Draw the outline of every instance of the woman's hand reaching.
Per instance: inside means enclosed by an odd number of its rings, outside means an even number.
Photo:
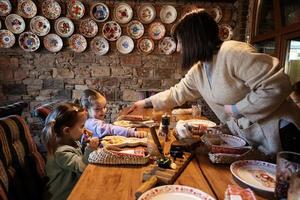
[[[143,108],[146,106],[146,101],[144,100],[140,100],[136,102],[130,107],[130,108],[128,112],[129,113],[130,113],[136,109]]]

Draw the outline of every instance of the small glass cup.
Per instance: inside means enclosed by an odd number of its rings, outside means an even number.
[[[202,106],[198,104],[196,105],[192,105],[192,117],[201,117],[202,110]]]
[[[288,194],[288,200],[300,200],[300,172],[296,173],[295,173],[291,176],[289,185]]]

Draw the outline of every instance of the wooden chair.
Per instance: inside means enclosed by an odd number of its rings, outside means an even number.
[[[21,101],[23,102],[19,102],[0,107],[0,118],[3,117],[5,117],[11,115],[20,115],[20,117],[22,113],[24,108],[26,108],[28,105],[28,103]]]

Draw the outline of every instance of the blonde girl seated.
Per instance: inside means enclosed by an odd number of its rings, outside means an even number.
[[[51,112],[46,119],[45,126],[43,130],[42,140],[46,146],[48,151],[46,167],[46,172],[49,179],[48,185],[49,187],[49,191],[52,195],[52,199],[58,200],[61,199],[66,199],[85,168],[88,162],[87,160],[90,153],[94,150],[96,150],[99,144],[99,139],[95,137],[90,139],[90,143],[86,146],[84,154],[82,153],[81,146],[79,141],[84,131],[84,125],[87,115],[84,109],[73,103],[65,103],[60,105]]]
[[[105,116],[106,110],[106,106],[107,102],[105,97],[99,92],[93,89],[88,89],[84,90],[83,95],[81,99],[81,104],[88,112],[88,118],[85,123],[85,127],[89,130],[93,132],[93,136],[96,136],[101,138],[108,135],[119,135],[129,137],[145,137],[147,136],[147,132],[143,131],[135,131],[135,129],[131,128],[127,128],[106,123],[103,121]]]

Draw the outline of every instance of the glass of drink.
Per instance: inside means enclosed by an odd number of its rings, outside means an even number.
[[[291,176],[289,185],[288,194],[288,200],[300,200],[300,172],[296,172],[298,173],[295,173]]]
[[[192,105],[192,116],[195,117],[201,117],[202,107],[202,106],[198,104],[196,105]]]

